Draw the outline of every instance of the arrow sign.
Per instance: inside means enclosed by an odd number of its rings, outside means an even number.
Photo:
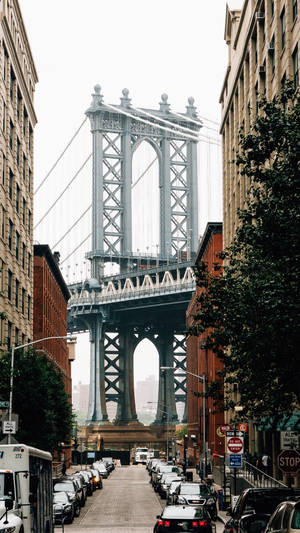
[[[4,434],[15,434],[16,432],[16,422],[14,421],[3,421],[2,424],[2,430]]]

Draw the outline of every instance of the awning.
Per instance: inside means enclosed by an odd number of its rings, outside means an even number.
[[[280,419],[275,428],[276,431],[300,431],[300,411],[294,413],[291,415],[285,415]],[[262,417],[260,421],[257,425],[257,431],[267,431],[272,429],[274,424],[274,417],[266,416],[267,417]]]

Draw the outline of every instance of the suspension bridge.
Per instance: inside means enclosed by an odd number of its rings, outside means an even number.
[[[185,356],[185,311],[195,289],[192,266],[199,240],[198,219],[198,150],[201,145],[207,146],[209,160],[212,148],[218,153],[220,149],[216,123],[198,115],[193,98],[189,98],[185,113],[172,112],[166,93],[162,95],[158,110],[133,107],[127,88],[123,90],[119,105],[105,104],[100,87],[96,84],[86,116],[36,189],[35,238],[40,241],[48,242],[51,248],[60,252],[62,269],[71,293],[68,308],[69,332],[90,331],[90,393],[87,423],[94,429],[112,426],[124,427],[139,424],[135,406],[133,370],[133,354],[140,341],[147,338],[156,346],[159,356],[159,366],[173,366],[175,371],[160,374],[157,411],[153,427],[163,426],[166,411],[172,424],[178,421],[177,405],[186,401]],[[108,418],[107,407],[108,401],[116,403],[116,416],[113,422]],[[92,150],[89,149],[88,135],[92,138]],[[183,421],[187,418],[184,410]]]

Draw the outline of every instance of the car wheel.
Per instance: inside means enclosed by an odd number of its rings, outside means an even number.
[[[76,509],[75,510],[75,516],[78,517],[80,516],[80,505],[77,505]]]

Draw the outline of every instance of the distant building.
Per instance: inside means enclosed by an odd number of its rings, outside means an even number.
[[[0,351],[31,341],[33,337],[33,194],[33,131],[37,120],[33,105],[35,86],[38,80],[18,1],[14,0],[3,0],[0,4],[0,157],[0,312],[5,312],[6,318],[0,318]]]
[[[67,304],[70,294],[59,268],[59,254],[52,253],[48,245],[34,245],[34,325],[33,336],[34,340],[40,339],[53,336],[67,336]],[[73,353],[69,353],[67,342],[65,339],[53,339],[36,344],[37,348],[46,352],[62,372],[65,385],[65,389],[71,398],[72,391],[71,380],[71,361],[74,358]]]
[[[196,463],[199,459],[199,449],[202,454],[203,448],[203,399],[201,395],[203,388],[203,384],[200,379],[187,374],[187,406],[188,430],[187,451],[189,456]],[[187,337],[187,371],[197,375],[205,375],[207,384],[217,379],[217,372],[223,369],[223,364],[217,356],[210,350],[205,348],[205,335]],[[208,265],[208,269],[211,274],[220,275],[222,263],[218,253],[222,251],[222,222],[208,223],[198,249],[195,264],[199,264],[202,260]],[[206,433],[207,449],[213,453],[224,454],[224,437],[219,437],[217,431],[218,427],[224,423],[224,414],[220,409],[217,413],[211,397],[206,400]],[[193,315],[197,313],[198,306],[197,299],[202,289],[197,288],[187,310],[187,327],[193,326],[194,320]]]
[[[136,410],[142,410],[149,409],[149,404],[147,407],[147,402],[157,402],[158,398],[158,381],[154,375],[147,376],[144,381],[137,381],[135,390]]]
[[[72,402],[74,410],[77,411],[82,412],[87,414],[88,409],[89,393],[89,386],[90,385],[79,382],[78,384],[73,386],[72,397]]]

